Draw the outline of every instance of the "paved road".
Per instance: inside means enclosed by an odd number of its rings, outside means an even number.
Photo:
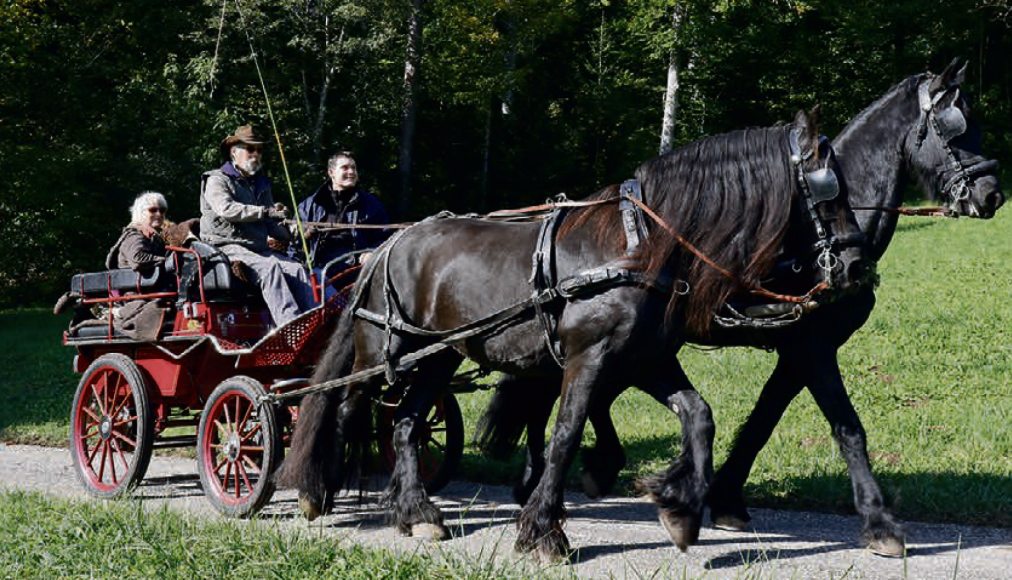
[[[589,502],[580,493],[569,493],[569,519],[566,529],[573,546],[581,548],[573,566],[553,569],[565,576],[630,578],[651,577],[762,578],[836,578],[989,579],[1012,578],[1012,530],[965,526],[907,523],[908,558],[886,559],[869,554],[856,543],[860,525],[857,517],[754,509],[754,530],[736,533],[704,528],[699,545],[682,554],[670,544],[649,501],[623,497]],[[426,551],[438,556],[463,554],[470,560],[506,559],[516,571],[543,575],[529,559],[513,554],[514,520],[518,508],[505,487],[456,482],[447,487],[437,499],[454,537],[438,545],[405,538],[383,524],[383,515],[375,505],[375,494],[368,496],[364,505],[352,498],[341,498],[336,513],[309,524],[296,515],[297,509],[292,492],[278,493],[263,513],[278,517],[280,527],[306,530],[335,537],[336,541],[350,541],[402,551]],[[0,488],[34,490],[62,497],[87,498],[75,477],[69,453],[65,449],[0,445]],[[203,497],[193,460],[156,456],[137,495],[152,508],[167,504],[173,509],[218,518]]]

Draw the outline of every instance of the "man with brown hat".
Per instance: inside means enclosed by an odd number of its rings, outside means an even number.
[[[312,306],[314,302],[308,275],[302,264],[280,253],[291,239],[290,233],[280,222],[288,215],[282,204],[275,204],[272,197],[270,180],[261,173],[264,141],[250,125],[243,125],[221,142],[222,155],[228,160],[219,168],[202,174],[200,201],[201,219],[200,236],[231,259],[243,262],[252,272],[252,280],[260,287],[275,324],[281,326]]]

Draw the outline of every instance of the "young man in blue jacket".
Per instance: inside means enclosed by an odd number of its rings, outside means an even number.
[[[347,151],[339,151],[328,159],[327,172],[328,180],[299,204],[297,209],[303,222],[310,224],[304,227],[307,243],[318,281],[323,267],[336,258],[353,251],[375,248],[388,238],[390,232],[385,229],[338,229],[328,230],[326,226],[312,224],[344,225],[383,225],[389,223],[389,217],[382,203],[377,197],[358,186],[359,175],[353,154]],[[332,265],[326,274],[331,278],[344,269],[357,263],[354,258]],[[290,250],[293,255],[303,259],[301,243],[293,243]],[[362,254],[357,261],[363,261],[369,254]]]

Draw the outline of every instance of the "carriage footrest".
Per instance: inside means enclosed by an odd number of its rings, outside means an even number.
[[[197,436],[169,436],[167,437],[162,437],[154,441],[152,446],[155,449],[190,447],[196,447]]]

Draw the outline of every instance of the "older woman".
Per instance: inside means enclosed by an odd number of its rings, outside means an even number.
[[[148,191],[140,194],[130,207],[131,221],[124,229],[120,237],[109,252],[106,261],[106,268],[130,268],[146,274],[162,262],[167,252],[161,233],[166,223],[165,216],[167,209],[167,202],[162,194]]]

